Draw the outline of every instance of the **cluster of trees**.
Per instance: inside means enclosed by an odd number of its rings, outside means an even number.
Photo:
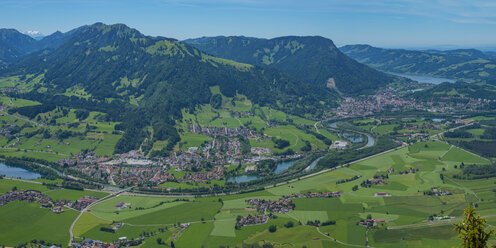
[[[219,94],[214,94],[216,95],[212,95],[212,97],[210,99],[210,104],[213,108],[218,109],[222,106],[222,96]]]
[[[64,180],[62,184],[63,187],[69,189],[83,191],[84,189],[83,185],[74,181],[70,181]]]
[[[75,115],[77,119],[82,120],[86,119],[89,115],[89,111],[84,109],[79,109],[75,111]]]
[[[309,141],[305,140],[304,139],[305,147],[304,145],[301,149],[301,151],[306,152],[311,151],[312,149],[311,143]]]
[[[279,149],[283,149],[289,146],[290,144],[290,142],[286,140],[282,139],[279,139],[274,137],[272,140],[275,144],[275,147]]]
[[[459,167],[464,171],[463,172],[460,176],[456,174],[452,176],[456,178],[469,179],[480,179],[487,178],[496,177],[496,166],[494,165],[467,165],[463,167]]]
[[[320,140],[322,140],[325,144],[330,146],[332,144],[332,140],[323,135],[316,132],[307,130],[307,132],[313,135]]]
[[[312,221],[310,220],[305,224],[312,226],[317,226],[315,227],[322,226],[335,225],[336,223],[337,222],[333,220],[329,220],[322,222],[320,220],[316,220]]]
[[[472,138],[473,136],[473,134],[463,130],[457,130],[450,132],[446,132],[444,135],[445,137],[450,138]]]
[[[457,142],[458,145],[469,150],[474,151],[474,152],[486,157],[496,157],[496,140],[490,141],[473,140],[471,141],[465,141]]]
[[[290,221],[289,221],[285,224],[283,225],[287,228],[291,228],[294,227],[294,222]]]
[[[162,121],[156,121],[153,125],[153,132],[154,130],[153,138],[151,141],[149,146],[145,148],[144,154],[148,153],[149,149],[151,149],[154,142],[158,140],[167,140],[167,144],[162,150],[158,150],[152,151],[151,155],[152,157],[163,156],[168,156],[173,149],[176,144],[180,141],[180,137],[175,127],[170,123]]]
[[[362,176],[354,176],[351,178],[347,179],[343,179],[336,182],[336,184],[340,184],[356,180],[360,178]]]
[[[50,104],[42,104],[38,105],[26,106],[22,107],[13,109],[9,109],[9,114],[18,113],[22,115],[26,116],[32,119],[33,118],[37,116],[38,114],[48,112],[54,110],[56,107],[56,105]]]
[[[496,128],[494,127],[490,128],[486,128],[484,131],[483,135],[480,137],[483,139],[496,139]]]
[[[115,233],[115,230],[111,228],[107,227],[102,227],[101,226],[100,231],[106,232]]]
[[[57,130],[55,134],[56,134],[57,138],[62,141],[62,140],[66,139],[70,137],[82,136],[84,134],[81,132],[77,132],[68,130],[64,130],[58,129],[60,130]]]
[[[135,210],[141,210],[152,209],[163,205],[164,204],[173,202],[177,202],[181,201],[188,202],[191,200],[186,198],[180,198],[182,199],[176,198],[178,199],[175,199],[171,201],[162,201],[158,203],[153,206],[149,207],[135,207]]]

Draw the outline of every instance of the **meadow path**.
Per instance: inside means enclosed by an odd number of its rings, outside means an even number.
[[[321,121],[318,121],[314,123],[314,126],[317,133],[320,134],[320,132],[317,126],[318,126],[319,123],[321,123]]]

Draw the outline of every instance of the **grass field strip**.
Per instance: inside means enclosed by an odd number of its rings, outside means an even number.
[[[368,247],[375,248],[370,246],[365,246],[353,244],[349,244],[336,239],[337,238],[334,238],[329,235],[330,236],[323,234],[319,228],[320,227],[315,227],[318,233],[319,233],[323,236],[337,243],[348,246],[359,247]],[[310,226],[305,224],[299,220],[299,219],[292,215],[288,213],[286,213],[284,214],[295,220],[299,222],[302,226],[313,227],[315,226]]]

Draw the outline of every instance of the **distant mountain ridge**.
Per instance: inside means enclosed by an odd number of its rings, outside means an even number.
[[[335,87],[342,92],[350,94],[358,94],[370,92],[393,81],[393,77],[356,62],[339,51],[331,40],[320,36],[289,36],[270,39],[264,39],[240,36],[218,36],[216,37],[205,37],[185,40],[184,43],[191,45],[208,54],[245,63],[276,68],[302,80],[309,82],[315,85],[325,85]]]
[[[36,39],[27,34],[22,33],[14,29],[0,29],[0,69],[16,61],[20,58],[28,54],[45,49],[52,49],[58,46],[71,36],[71,32],[63,33],[58,31],[49,36],[45,36],[41,39]]]
[[[398,49],[386,49],[374,47],[367,45],[348,45],[340,48],[343,53],[360,62],[368,65],[379,70],[399,73],[435,76],[458,80],[464,80],[474,82],[481,82],[496,83],[496,61],[494,55],[474,49],[460,49],[444,51],[433,50],[421,51]]]
[[[45,35],[38,31],[29,30],[23,33],[25,34],[36,40],[40,40],[44,38],[45,36]]]

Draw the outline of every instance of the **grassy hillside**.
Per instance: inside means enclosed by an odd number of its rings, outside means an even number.
[[[32,118],[55,107],[79,108],[106,113],[105,122],[122,122],[117,128],[125,133],[116,145],[116,151],[123,152],[139,148],[144,140],[149,137],[148,127],[153,126],[167,131],[168,135],[162,140],[170,144],[169,149],[178,141],[177,133],[173,131],[175,120],[182,118],[181,109],[193,110],[197,105],[210,103],[212,95],[209,88],[217,85],[224,96],[233,97],[238,93],[244,95],[251,101],[262,106],[268,106],[291,114],[319,116],[324,115],[324,108],[334,105],[338,99],[336,92],[322,85],[318,86],[295,79],[288,75],[271,68],[262,69],[246,64],[208,55],[188,45],[172,39],[145,36],[138,31],[122,24],[110,25],[98,23],[73,30],[60,46],[53,50],[30,54],[1,74],[0,87],[7,88],[14,88],[10,96],[37,101],[42,105],[37,107],[26,107],[22,110],[13,110]]]

